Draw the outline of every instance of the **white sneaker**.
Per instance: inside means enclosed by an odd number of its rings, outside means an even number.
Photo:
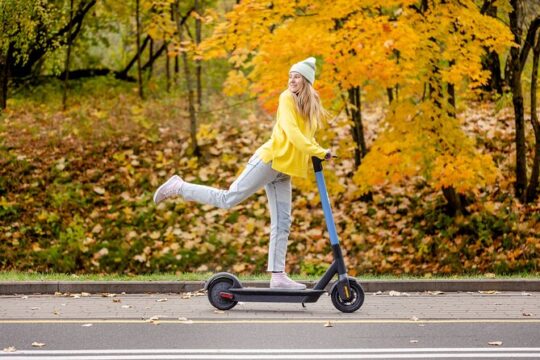
[[[282,272],[283,273],[272,273],[272,275],[270,283],[270,288],[289,289],[302,290],[306,289],[306,285],[296,282],[290,279],[286,274]]]
[[[174,175],[158,188],[154,195],[153,199],[156,205],[164,200],[178,195],[184,181],[178,176]]]

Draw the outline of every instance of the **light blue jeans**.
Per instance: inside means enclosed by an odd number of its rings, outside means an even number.
[[[290,176],[272,169],[271,163],[264,163],[256,153],[250,159],[245,169],[231,185],[227,191],[211,187],[184,182],[179,193],[185,200],[194,201],[205,204],[213,205],[220,208],[228,209],[240,203],[264,186],[266,191],[270,210],[271,222],[271,228],[267,271],[284,271],[288,239],[291,223],[291,205],[292,197]]]

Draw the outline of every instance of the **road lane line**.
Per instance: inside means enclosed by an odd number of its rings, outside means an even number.
[[[35,354],[56,355],[79,354],[87,355],[96,354],[181,354],[189,353],[192,354],[228,354],[232,353],[239,354],[249,354],[253,353],[258,354],[264,353],[268,354],[311,353],[319,354],[330,353],[416,353],[445,352],[449,353],[472,352],[487,352],[491,353],[518,352],[536,352],[540,353],[540,347],[497,347],[499,348],[487,347],[451,348],[412,348],[348,348],[310,349],[285,348],[279,349],[200,349],[193,348],[179,349],[100,349],[78,350],[18,350],[16,354],[26,354],[30,355]]]
[[[538,358],[540,353],[475,353],[446,353],[414,354],[332,354],[332,359],[409,359],[460,358],[508,358],[512,359],[521,358]],[[152,360],[182,360],[186,359],[193,360],[274,360],[311,360],[328,359],[329,354],[321,355],[316,354],[300,355],[296,354],[292,355],[241,355],[237,354],[227,355],[197,355],[189,354],[187,355],[152,355]],[[123,355],[119,356],[111,355],[98,356],[70,356],[69,359],[74,360],[138,360],[149,359],[148,355]],[[5,359],[28,359],[51,360],[57,360],[63,358],[56,356],[38,356],[27,357],[6,356]]]
[[[210,319],[190,320],[177,320],[164,318],[155,320],[146,319],[35,319],[24,319],[0,320],[0,324],[83,324],[87,323],[100,324],[141,324],[148,323],[171,324],[318,324],[325,323],[329,321],[334,324],[439,324],[472,324],[501,323],[540,324],[540,319],[440,319],[399,320],[387,319],[340,319],[332,318],[310,319],[250,319],[214,320]]]

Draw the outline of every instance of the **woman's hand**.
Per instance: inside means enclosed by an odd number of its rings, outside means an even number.
[[[325,156],[325,160],[327,160],[327,161],[331,159],[332,159],[332,154],[330,149],[328,149],[326,154]]]

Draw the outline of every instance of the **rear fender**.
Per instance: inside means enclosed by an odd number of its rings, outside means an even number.
[[[209,287],[215,282],[221,279],[228,279],[232,281],[233,283],[233,288],[242,288],[242,285],[240,281],[235,275],[226,272],[222,272],[214,275],[205,283],[204,290],[208,290]]]

